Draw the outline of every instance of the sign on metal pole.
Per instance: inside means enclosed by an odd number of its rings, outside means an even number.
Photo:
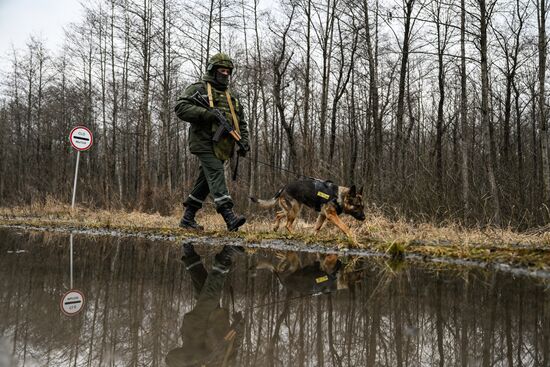
[[[77,150],[77,157],[75,169],[75,173],[73,189],[72,204],[71,206],[74,210],[78,172],[80,153],[80,151],[84,151],[90,149],[93,143],[93,136],[91,132],[87,127],[81,126],[77,126],[72,129],[70,133],[69,138],[71,144],[74,149]]]
[[[82,151],[90,149],[93,143],[93,137],[91,131],[87,127],[81,126],[75,126],[71,131],[69,138],[72,146],[78,151]]]
[[[73,316],[79,313],[83,308],[85,301],[83,293],[78,290],[72,289],[65,293],[62,297],[60,304],[61,311],[67,316]]]

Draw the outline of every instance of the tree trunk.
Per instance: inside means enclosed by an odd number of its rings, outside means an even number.
[[[289,146],[290,156],[290,164],[294,172],[298,171],[300,167],[298,161],[298,157],[294,135],[293,121],[287,121],[285,114],[285,104],[286,100],[282,94],[283,92],[283,79],[292,57],[292,55],[286,56],[287,35],[292,23],[295,10],[295,7],[293,7],[288,23],[281,36],[281,43],[279,49],[280,54],[276,58],[273,66],[274,78],[273,93],[274,101],[279,117],[280,122],[286,134]]]
[[[381,172],[383,152],[382,120],[379,117],[379,103],[378,80],[378,75],[375,46],[372,41],[370,29],[369,8],[367,0],[363,0],[365,28],[365,34],[367,46],[367,50],[369,73],[369,112],[372,119],[372,124],[374,132],[374,151],[373,155],[374,159],[374,182],[380,182],[382,177]],[[380,183],[375,186],[379,187]]]
[[[306,60],[304,82],[304,97],[303,130],[303,156],[305,161],[312,161],[314,154],[314,145],[309,133],[310,125],[310,105],[311,83],[310,71],[311,67],[311,0],[307,0],[306,16],[307,18],[306,45],[306,54],[305,56]],[[310,172],[305,172],[305,174],[310,174]]]
[[[441,193],[444,192],[443,187],[443,128],[445,93],[445,71],[444,60],[443,58],[446,51],[448,36],[448,25],[442,31],[441,18],[441,11],[442,3],[438,0],[435,6],[437,7],[436,12],[437,45],[438,53],[438,79],[439,97],[437,114],[436,125],[436,176],[437,192]]]
[[[399,81],[399,86],[396,117],[395,146],[394,147],[394,166],[398,173],[402,173],[402,162],[400,162],[400,158],[402,150],[403,136],[404,107],[405,97],[406,78],[408,71],[408,62],[411,31],[411,20],[412,12],[415,0],[406,0],[404,3],[405,7],[404,12],[405,21],[401,58],[401,63]]]
[[[160,186],[165,188],[168,194],[171,194],[172,182],[171,183],[170,156],[170,150],[171,122],[172,110],[170,107],[171,62],[170,57],[170,30],[168,25],[169,21],[167,11],[168,5],[166,0],[163,0],[162,31],[162,58],[163,62],[162,75],[162,94],[161,117],[162,122],[160,159],[161,163],[161,172],[160,170],[161,181]]]
[[[140,108],[140,127],[138,130],[138,137],[139,141],[138,150],[138,155],[140,159],[139,172],[139,198],[141,209],[150,210],[151,181],[150,177],[151,153],[151,141],[152,133],[151,120],[149,108],[149,100],[151,76],[150,72],[151,62],[151,49],[152,3],[148,0],[143,0],[143,12],[141,16],[142,24],[142,37],[140,46],[142,54],[142,70],[141,79],[143,83],[142,90]]]
[[[351,55],[345,55],[344,46],[340,25],[340,21],[338,21],[338,31],[340,37],[339,41],[340,47],[340,66],[339,68],[335,94],[332,105],[330,134],[329,151],[329,160],[328,158],[329,167],[332,167],[334,152],[336,137],[336,117],[338,104],[345,91],[350,78],[351,72],[354,65],[355,53],[357,48],[358,32],[354,29],[354,38],[351,47]],[[350,63],[347,70],[345,70],[346,65],[345,60],[350,56]]]
[[[494,164],[491,152],[491,147],[493,143],[490,131],[489,90],[488,65],[487,52],[487,12],[485,0],[478,0],[480,11],[480,38],[481,74],[482,84],[481,121],[483,132],[484,155],[490,189],[491,199],[493,207],[493,220],[496,225],[500,225],[501,221],[499,193],[494,172]]]
[[[112,102],[112,125],[111,148],[111,161],[110,174],[113,186],[115,186],[116,181],[118,184],[118,200],[120,201],[122,197],[121,173],[119,168],[117,144],[118,143],[117,138],[118,134],[117,129],[118,110],[119,106],[118,101],[118,88],[115,69],[115,39],[114,32],[115,14],[114,10],[115,6],[115,0],[111,0],[111,22],[110,26],[111,30],[110,36],[111,60],[111,69],[112,95],[113,93]]]
[[[320,157],[322,163],[325,158],[325,149],[326,127],[328,112],[328,101],[330,81],[331,71],[331,66],[334,23],[335,18],[334,14],[338,0],[328,0],[326,13],[324,33],[322,35],[322,41],[321,46],[323,59],[322,70],[321,102],[320,111]]]
[[[547,11],[546,4],[546,0],[537,0],[537,7],[538,31],[538,58],[539,64],[538,73],[539,91],[538,95],[539,113],[539,123],[541,146],[541,160],[542,168],[543,190],[543,203],[548,204],[550,197],[550,170],[548,154],[548,135],[546,119],[545,94],[546,57],[547,57],[546,21]]]

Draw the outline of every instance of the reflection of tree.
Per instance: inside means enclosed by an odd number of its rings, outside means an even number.
[[[539,281],[471,269],[459,277],[454,271],[413,266],[393,272],[377,262],[363,262],[362,278],[352,292],[344,291],[318,296],[290,297],[273,274],[259,271],[254,278],[249,276],[250,258],[237,261],[228,282],[234,290],[236,307],[244,311],[245,333],[238,366],[399,366],[466,366],[479,365],[550,366],[550,294]],[[20,363],[36,360],[51,366],[115,365],[163,366],[163,356],[179,344],[179,321],[174,318],[187,312],[193,307],[191,283],[178,260],[179,250],[169,244],[111,238],[75,239],[75,286],[83,290],[88,299],[84,313],[72,318],[61,316],[58,299],[68,283],[68,240],[64,237],[39,234],[31,236],[0,231],[0,334]],[[17,249],[26,249],[28,253],[6,253]],[[199,248],[202,253],[215,250]]]
[[[492,274],[487,291],[488,295],[485,299],[484,309],[488,311],[488,315],[482,321],[483,325],[482,340],[483,349],[482,347],[482,366],[487,367],[491,365],[492,358],[493,336],[495,325],[495,318],[498,294],[497,296],[496,278],[495,274]]]
[[[458,329],[460,333],[460,361],[462,367],[466,367],[468,364],[468,341],[469,317],[470,313],[469,306],[469,299],[470,293],[469,288],[469,274],[466,274],[462,289],[462,299],[459,303],[460,311],[460,320],[456,323],[460,322],[460,328]]]
[[[332,358],[332,365],[337,366],[342,366],[341,358],[334,344],[334,320],[333,311],[332,294],[326,295],[328,307],[328,335],[329,347]]]
[[[290,300],[290,294],[288,291],[285,296],[285,300],[283,304],[283,308],[279,315],[277,315],[275,321],[273,330],[271,334],[267,348],[267,359],[269,363],[269,366],[275,366],[274,362],[278,359],[274,354],[276,348],[278,344],[281,334],[281,327],[286,317],[288,317]]]
[[[316,320],[315,324],[316,328],[315,330],[316,350],[316,358],[318,366],[323,367],[324,365],[324,361],[323,338],[323,329],[324,325],[322,305],[322,299],[317,297],[316,308]]]

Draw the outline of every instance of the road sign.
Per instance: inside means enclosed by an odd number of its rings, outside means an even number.
[[[77,126],[72,129],[69,137],[72,147],[79,151],[89,150],[93,143],[93,137],[91,131],[87,127],[81,126]]]
[[[78,169],[79,163],[80,151],[89,150],[93,143],[93,137],[91,131],[87,127],[83,126],[75,126],[71,131],[69,137],[70,142],[73,148],[77,150],[77,158],[75,168],[75,173],[73,189],[72,205],[72,209],[74,209],[75,200],[76,194],[76,187],[78,175]]]
[[[73,316],[77,314],[81,311],[83,307],[85,302],[84,295],[79,291],[74,289],[65,293],[62,298],[60,303],[61,311],[67,316]]]

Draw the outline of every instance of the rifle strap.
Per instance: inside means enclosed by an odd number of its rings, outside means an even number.
[[[231,113],[233,121],[234,127],[238,134],[240,135],[240,132],[238,120],[236,115],[234,107],[232,101],[231,97],[228,91],[226,90],[225,92],[227,100]]]
[[[232,101],[231,97],[228,91],[226,89],[225,93],[230,110],[233,122],[234,127],[237,133],[240,135],[239,123],[236,114]],[[212,91],[212,87],[210,83],[206,82],[208,98],[210,107],[213,108],[214,106],[213,96]]]
[[[207,88],[207,92],[210,108],[213,108],[214,106],[212,92],[212,88],[210,83],[208,81],[206,84]]]

